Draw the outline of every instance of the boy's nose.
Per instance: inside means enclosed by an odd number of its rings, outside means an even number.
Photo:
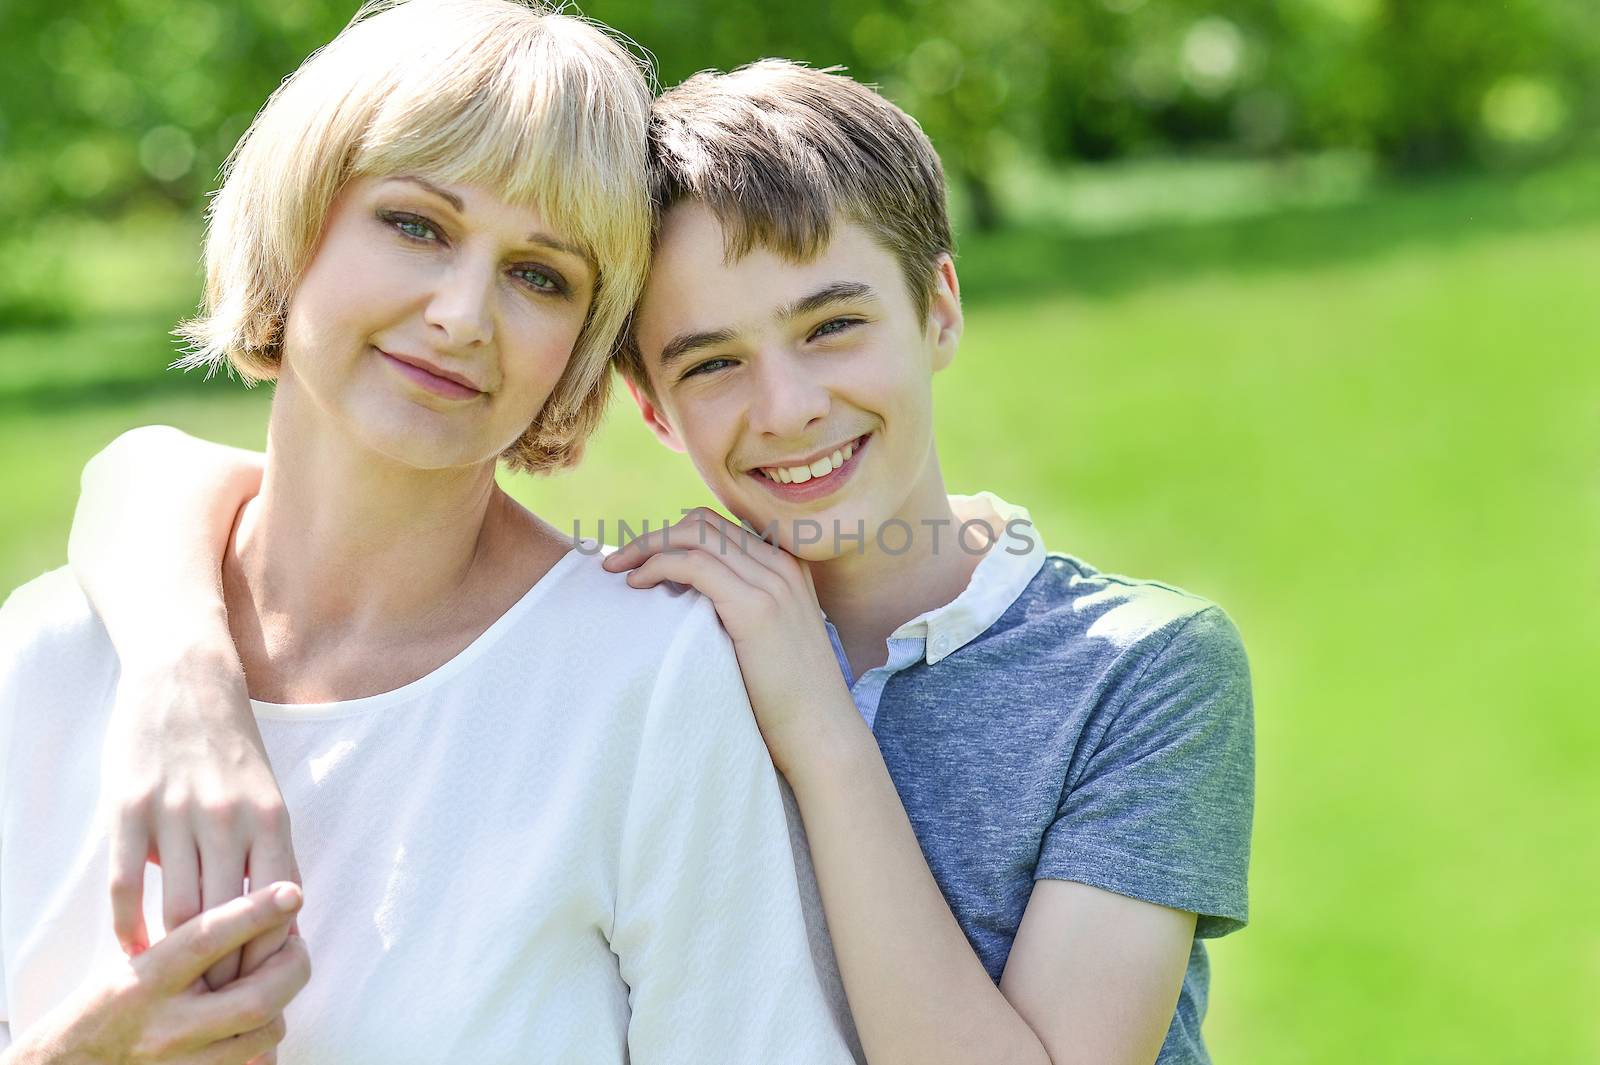
[[[761,432],[782,438],[799,438],[812,424],[826,417],[829,407],[829,393],[796,358],[781,357],[758,360],[757,393],[751,417],[753,428]]]

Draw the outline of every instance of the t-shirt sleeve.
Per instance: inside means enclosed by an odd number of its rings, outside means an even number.
[[[629,1059],[636,1065],[730,1061],[823,1065],[852,1059],[812,957],[778,778],[752,715],[730,641],[705,600],[677,634],[656,683],[644,728],[622,834],[616,914],[610,942],[629,990]]]
[[[1163,644],[1135,671],[1134,678],[1112,707],[1097,747],[1067,786],[1055,820],[1045,835],[1035,878],[1069,880],[1197,914],[1197,937],[1224,936],[1247,923],[1247,878],[1253,810],[1254,748],[1252,695],[1247,660],[1236,628],[1220,609],[1212,606],[1151,636]]]

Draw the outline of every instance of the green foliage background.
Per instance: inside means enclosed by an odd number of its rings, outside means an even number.
[[[1590,0],[1084,0],[833,0],[811,5],[598,0],[587,9],[653,50],[664,82],[773,53],[852,68],[924,120],[954,175],[969,336],[955,365],[935,382],[945,470],[954,490],[989,488],[1030,507],[1049,545],[1118,571],[1171,580],[1224,603],[1252,653],[1258,702],[1259,782],[1250,928],[1215,945],[1209,1038],[1218,1063],[1600,1063],[1600,924],[1593,907],[1600,876],[1600,691],[1593,662],[1600,643],[1600,304],[1599,7]],[[259,447],[271,391],[169,374],[171,324],[194,307],[200,210],[215,169],[270,88],[350,15],[350,5],[309,0],[110,0],[93,8],[0,0],[0,593],[60,562],[81,463],[120,430],[152,420]],[[555,521],[667,516],[705,498],[692,470],[618,408],[577,474],[549,480],[508,479],[512,491]]]

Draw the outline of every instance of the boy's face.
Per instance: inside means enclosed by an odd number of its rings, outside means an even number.
[[[899,517],[914,527],[931,494],[943,502],[933,442],[931,377],[954,357],[962,326],[956,278],[948,257],[942,258],[929,311],[920,315],[896,259],[858,225],[836,222],[830,244],[810,262],[796,263],[760,246],[736,262],[725,261],[722,226],[707,208],[691,201],[673,209],[665,216],[649,280],[635,320],[635,335],[655,397],[632,388],[647,422],[668,445],[688,453],[706,484],[732,513],[762,531],[776,525],[779,544],[802,558],[821,560],[858,549],[856,539],[838,540],[835,528],[850,537],[863,527],[869,552],[881,523]],[[903,535],[885,534],[898,547]]]

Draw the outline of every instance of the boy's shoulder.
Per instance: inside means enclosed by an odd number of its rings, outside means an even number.
[[[1237,628],[1220,606],[1171,583],[1103,572],[1074,555],[1049,553],[1037,574],[990,632],[1024,638],[1025,645],[1043,655],[1065,656],[1081,663],[1084,658],[1125,659],[1129,656],[1203,656],[1222,660],[1243,659],[1243,649]]]

